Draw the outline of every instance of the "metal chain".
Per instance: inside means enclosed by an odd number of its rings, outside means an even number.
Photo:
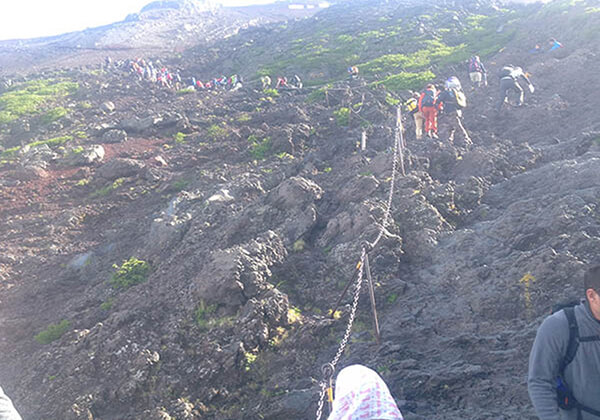
[[[358,269],[358,275],[355,289],[353,302],[348,322],[343,339],[342,340],[335,356],[331,363],[334,370],[346,347],[350,335],[357,310],[359,301],[361,288],[363,280],[363,269],[367,251],[363,246],[361,254],[360,265]],[[321,418],[323,408],[327,385],[325,381],[321,381],[321,394],[320,396],[316,419],[320,420]]]
[[[385,229],[389,222],[389,217],[391,212],[392,202],[395,185],[395,181],[398,163],[399,151],[401,147],[400,136],[401,129],[399,123],[399,111],[397,115],[396,132],[394,137],[393,156],[392,175],[390,184],[390,188],[387,203],[386,209],[379,233],[375,240],[370,246],[374,248],[383,236]]]
[[[403,144],[401,131],[400,108],[398,108],[395,134],[394,138],[393,153],[392,178],[390,184],[390,188],[385,212],[378,236],[373,243],[368,243],[369,250],[374,248],[383,236],[386,227],[389,222],[391,211],[399,155],[402,151],[401,149]],[[360,262],[352,307],[345,333],[337,352],[330,365],[334,370],[346,347],[351,332],[357,309],[363,280],[363,269],[367,255],[367,247],[363,246],[361,254]],[[320,382],[321,391],[316,416],[316,420],[320,420],[322,415],[325,396],[327,392],[327,382],[324,380]]]

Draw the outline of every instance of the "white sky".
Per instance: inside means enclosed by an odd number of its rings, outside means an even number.
[[[0,40],[38,37],[55,35],[103,25],[123,20],[128,14],[139,12],[142,7],[152,2],[152,0],[1,0],[0,15]],[[270,3],[274,0],[220,0],[219,2],[226,6],[243,6],[241,5]]]

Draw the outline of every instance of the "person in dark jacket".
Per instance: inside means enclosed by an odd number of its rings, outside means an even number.
[[[534,91],[533,85],[527,76],[520,67],[517,67],[510,65],[502,67],[498,75],[500,79],[500,98],[497,107],[498,111],[501,110],[503,104],[507,101],[509,91],[515,91],[519,96],[517,106],[523,105],[524,95],[523,89],[519,83],[520,78],[528,83],[529,90],[532,94]]]
[[[459,89],[445,88],[438,96],[436,101],[436,105],[441,114],[439,121],[440,127],[440,134],[451,143],[453,143],[455,138],[455,133],[458,132],[461,137],[464,144],[468,146],[473,144],[468,133],[464,127],[462,120],[462,110],[457,101],[457,96]]]
[[[1,387],[0,388],[0,420],[22,420],[21,416],[18,413],[9,397],[5,395]]]
[[[584,274],[585,299],[573,308],[574,320],[578,329],[577,349],[571,362],[564,366],[564,361],[570,341],[570,326],[566,309],[558,311],[545,319],[539,328],[529,357],[528,389],[530,397],[540,420],[598,420],[600,416],[600,266],[594,266]],[[560,408],[557,396],[557,387],[559,375],[561,375],[561,380],[572,393],[571,403],[576,401],[582,406],[569,409]],[[588,410],[596,411],[595,415]]]

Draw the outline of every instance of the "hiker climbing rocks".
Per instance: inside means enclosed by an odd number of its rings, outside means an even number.
[[[420,111],[418,103],[420,95],[416,92],[414,92],[411,97],[404,104],[405,111],[409,114],[413,116],[415,127],[415,135],[417,140],[421,140],[423,135],[423,127],[425,120],[423,113]]]
[[[277,80],[276,89],[285,88],[289,87],[288,86],[288,84],[287,77],[283,76],[285,77],[278,77]]]
[[[425,131],[430,138],[438,138],[437,131],[437,110],[435,103],[437,96],[437,90],[433,84],[428,84],[420,96],[418,106],[419,110],[423,115],[425,119]]]
[[[4,393],[0,386],[0,420],[22,420],[21,416],[18,413],[9,397]]]
[[[600,265],[589,269],[584,275],[584,289],[585,299],[577,303],[562,305],[563,309],[556,311],[544,320],[539,328],[529,357],[528,390],[537,414],[540,420],[598,420],[600,416]]]
[[[271,79],[269,76],[265,75],[266,76],[262,76],[260,79],[262,86],[263,91],[265,89],[270,88],[271,84]]]
[[[561,43],[554,38],[550,38],[549,41],[550,47],[549,51],[551,52],[558,49],[562,48],[563,46]]]
[[[474,55],[469,58],[468,64],[468,71],[471,82],[475,87],[481,87],[482,85],[487,86],[487,72],[483,64],[480,59],[478,55]]]
[[[375,420],[402,420],[403,418],[386,384],[376,372],[362,365],[351,365],[341,370],[336,379],[335,388],[335,396],[331,413],[327,420],[352,420],[356,419]]]
[[[458,132],[466,146],[473,144],[462,122],[462,109],[466,107],[466,98],[459,85],[457,88],[456,83],[448,83],[447,81],[445,88],[438,96],[436,102],[436,106],[438,110],[443,111],[440,118],[440,127],[444,137],[452,144],[455,139],[455,133]]]
[[[290,84],[290,88],[295,89],[302,89],[303,85],[301,78],[296,74],[292,79],[292,83]]]
[[[498,75],[500,79],[500,96],[497,108],[499,112],[503,105],[508,99],[509,92],[512,91],[519,95],[517,106],[521,106],[523,104],[524,96],[524,92],[519,83],[519,79],[524,79],[528,84],[530,92],[533,93],[534,89],[533,85],[527,76],[520,67],[517,67],[510,65],[502,67]]]
[[[359,72],[359,70],[357,66],[350,66],[348,69],[349,76],[351,80],[358,78]]]

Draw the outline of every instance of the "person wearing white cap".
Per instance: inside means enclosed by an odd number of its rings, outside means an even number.
[[[402,415],[382,378],[374,371],[362,365],[351,365],[341,370],[336,380],[335,396],[331,413],[327,420],[403,420]]]

